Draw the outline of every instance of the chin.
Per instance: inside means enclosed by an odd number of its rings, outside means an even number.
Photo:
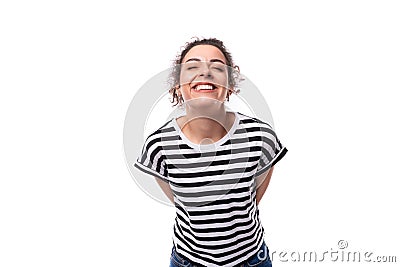
[[[204,112],[207,109],[220,107],[220,106],[224,104],[224,101],[221,101],[220,99],[213,97],[203,96],[198,97],[192,98],[184,102],[186,106],[193,108],[199,109],[201,108],[205,109]]]

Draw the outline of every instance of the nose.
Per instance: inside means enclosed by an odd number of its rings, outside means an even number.
[[[199,73],[200,78],[201,77],[213,78],[212,77],[212,73],[210,69],[210,65],[206,63],[203,63]]]

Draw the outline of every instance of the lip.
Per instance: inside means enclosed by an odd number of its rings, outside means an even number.
[[[195,83],[191,86],[191,90],[195,91],[196,92],[213,92],[219,87],[213,83],[209,82],[197,82]],[[195,88],[200,85],[209,85],[213,86],[213,89],[211,90],[212,89],[196,90]]]

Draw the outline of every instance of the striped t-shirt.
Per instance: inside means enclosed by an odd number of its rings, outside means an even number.
[[[262,174],[266,175],[268,170],[285,155],[287,150],[280,143],[274,131],[270,125],[256,118],[251,117],[235,111],[235,120],[232,127],[223,138],[212,144],[201,145],[191,142],[181,131],[176,119],[172,119],[147,137],[141,153],[134,165],[140,170],[168,182],[173,192],[176,211],[173,240],[177,252],[194,262],[206,266],[234,266],[254,255],[262,246],[264,231],[259,218],[259,212],[256,203],[256,183],[255,178]]]

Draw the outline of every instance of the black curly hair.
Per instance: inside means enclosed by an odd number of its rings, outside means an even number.
[[[231,54],[227,49],[223,43],[223,42],[215,38],[205,38],[201,39],[196,37],[194,41],[188,42],[183,46],[181,51],[176,57],[173,64],[172,70],[170,76],[170,84],[171,88],[169,91],[172,97],[171,103],[175,106],[179,104],[182,104],[183,100],[182,96],[178,96],[177,90],[180,86],[180,78],[181,70],[180,66],[182,63],[183,59],[189,51],[191,49],[196,46],[201,45],[211,45],[217,47],[223,54],[226,60],[226,64],[228,67],[228,80],[229,90],[234,93],[238,93],[238,89],[237,91],[236,88],[241,80],[240,75],[240,70],[238,66],[234,64]],[[229,93],[227,98],[229,101]]]

